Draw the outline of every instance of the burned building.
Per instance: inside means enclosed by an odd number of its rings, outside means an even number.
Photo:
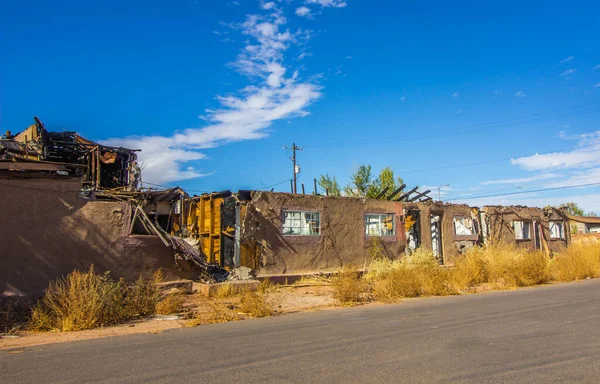
[[[465,205],[426,201],[417,202],[337,197],[256,191],[241,191],[237,193],[226,191],[191,198],[186,207],[182,234],[195,240],[207,260],[228,268],[244,266],[254,269],[260,275],[289,275],[338,270],[342,265],[353,264],[366,269],[374,256],[396,259],[419,248],[430,249],[442,265],[453,265],[457,257],[471,248],[485,244],[509,244],[533,250],[541,250],[550,255],[564,249],[570,241],[563,212],[559,210],[522,207],[493,207],[475,208]]]
[[[570,244],[571,236],[568,225],[569,221],[566,211],[554,207],[540,208],[517,206],[485,206],[481,212],[486,224],[484,230],[486,241],[492,244],[515,244],[520,247],[530,250],[541,250],[548,254],[562,251]]]
[[[35,123],[14,136],[9,130],[0,140],[0,172],[25,172],[41,174],[50,174],[76,177],[80,178],[84,189],[92,190],[107,189],[117,189],[136,190],[140,179],[140,170],[137,164],[136,150],[101,145],[88,140],[73,132],[49,132],[38,118],[34,117]]]

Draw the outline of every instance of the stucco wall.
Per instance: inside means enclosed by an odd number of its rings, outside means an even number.
[[[432,249],[431,215],[439,215],[441,218],[441,230],[442,252],[443,260],[445,265],[453,265],[455,259],[467,249],[480,243],[478,235],[470,237],[463,237],[455,235],[454,222],[454,217],[472,217],[473,208],[466,205],[450,204],[446,204],[434,202],[426,203],[404,203],[405,210],[419,210],[420,214],[421,243],[420,246],[426,249]]]
[[[131,211],[127,203],[88,201],[76,197],[80,187],[79,180],[17,179],[0,178],[0,286],[0,294],[13,293],[36,294],[43,290],[50,281],[77,269],[87,270],[93,263],[98,272],[111,271],[112,276],[134,279],[141,273],[149,273],[161,267],[174,277],[172,250],[164,246],[159,239],[153,236],[128,236]]]
[[[366,200],[350,198],[323,197],[308,195],[295,195],[283,193],[253,192],[242,226],[242,242],[255,239],[262,249],[258,272],[262,274],[290,274],[317,271],[335,270],[346,264],[352,263],[362,268],[370,263],[371,259],[368,250],[371,240],[365,233],[364,215],[368,213],[392,213],[395,217],[395,235],[381,238],[381,245],[388,258],[398,258],[404,251],[405,245],[401,203],[377,200]],[[282,232],[284,210],[299,210],[320,212],[321,232],[319,236],[285,236]]]
[[[488,218],[489,228],[489,238],[491,242],[510,245],[511,244],[530,250],[536,250],[536,245],[533,225],[531,226],[531,239],[521,240],[517,240],[515,236],[513,225],[513,221],[523,221],[530,222],[539,221],[541,225],[543,240],[542,238],[541,250],[544,242],[548,245],[548,250],[552,253],[561,251],[565,249],[570,241],[571,237],[568,220],[554,210],[547,211],[541,208],[513,206],[486,206],[483,210],[486,214]],[[549,220],[563,221],[564,226],[564,239],[554,239],[550,238]]]

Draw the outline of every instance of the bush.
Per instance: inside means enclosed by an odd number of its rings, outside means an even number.
[[[240,303],[240,311],[244,313],[252,315],[254,317],[263,317],[272,315],[274,311],[272,307],[267,303],[267,299],[266,295],[259,292],[251,291],[245,291],[242,296]]]
[[[31,329],[39,331],[55,330],[64,331],[75,331],[94,328],[100,326],[114,324],[134,317],[154,314],[156,305],[160,297],[160,292],[157,284],[162,275],[160,271],[151,279],[140,277],[133,286],[129,287],[124,280],[114,281],[109,278],[108,273],[102,274],[95,274],[93,266],[86,272],[74,271],[65,277],[52,282],[45,291],[44,295],[33,309],[29,323]]]
[[[167,315],[174,314],[178,313],[182,311],[182,307],[184,296],[178,292],[174,294],[170,294],[166,296],[156,304],[155,308],[156,310],[156,314],[163,315]]]
[[[584,243],[573,243],[566,251],[555,256],[552,262],[551,269],[552,278],[558,281],[573,281],[588,278],[600,277],[600,244]]]
[[[355,304],[364,301],[363,293],[365,292],[367,287],[363,279],[362,280],[356,266],[352,265],[349,265],[342,268],[336,276],[332,278],[332,286],[334,290],[333,298],[344,304]]]
[[[230,283],[231,282],[227,282],[222,284],[217,288],[215,295],[218,298],[228,298],[233,296],[237,294],[238,292],[234,284]]]

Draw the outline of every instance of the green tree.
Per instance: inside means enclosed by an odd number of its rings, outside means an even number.
[[[561,208],[566,208],[569,214],[576,216],[582,216],[584,215],[584,211],[577,203],[573,202],[568,202],[566,203],[561,205]]]
[[[359,197],[366,197],[369,188],[371,184],[372,177],[371,172],[371,165],[360,165],[351,177],[349,184],[345,187],[344,191],[346,196]]]
[[[395,180],[393,170],[389,167],[385,167],[381,169],[381,170],[378,178],[374,180],[367,190],[366,196],[369,198],[375,198],[381,194],[387,187],[387,190],[380,199],[386,199],[398,188],[403,184],[403,180],[399,177]]]
[[[321,175],[318,183],[321,188],[328,191],[329,196],[341,196],[341,189],[340,185],[337,181],[335,176],[331,177],[326,173],[325,175]]]

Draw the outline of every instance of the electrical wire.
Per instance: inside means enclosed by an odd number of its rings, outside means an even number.
[[[600,185],[600,181],[596,183],[592,183],[576,185],[556,187],[549,188],[545,188],[533,190],[527,190],[516,192],[510,192],[506,193],[485,195],[464,197],[462,198],[444,199],[444,201],[452,201],[463,200],[484,198],[506,196],[524,194],[532,193],[549,191],[583,187],[594,186]]]
[[[483,131],[498,128],[510,128],[557,119],[582,115],[583,114],[596,112],[600,110],[597,103],[592,104],[583,105],[555,110],[531,115],[523,117],[500,120],[493,122],[470,125],[465,127],[445,130],[426,134],[371,138],[366,140],[342,141],[310,145],[304,145],[303,149],[310,148],[337,147],[344,146],[359,145],[373,143],[379,143],[399,140],[403,140],[407,141],[428,139],[452,134],[469,133],[475,131]],[[596,106],[580,111],[557,114],[557,112],[580,109],[594,104]],[[534,119],[537,116],[543,116]],[[544,117],[543,115],[550,115]]]

